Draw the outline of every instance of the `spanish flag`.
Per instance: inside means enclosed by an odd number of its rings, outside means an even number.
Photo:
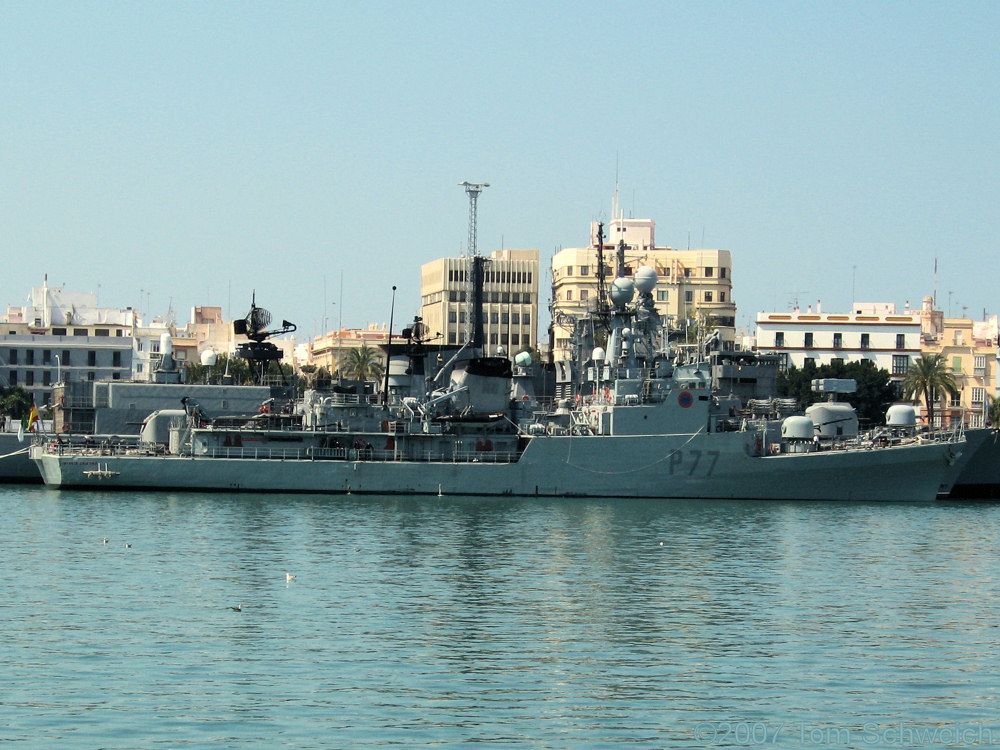
[[[39,414],[36,406],[33,402],[30,411],[28,415],[22,418],[18,433],[18,440],[23,443],[25,431],[35,431],[35,425],[39,420]]]

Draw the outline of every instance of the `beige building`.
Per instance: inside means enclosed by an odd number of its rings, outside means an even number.
[[[998,365],[1000,361],[1000,351],[997,346],[998,319],[995,315],[985,321],[975,321],[969,318],[945,318],[941,311],[933,309],[933,297],[926,296],[921,313],[923,318],[922,349],[925,354],[943,354],[953,374],[958,391],[956,396],[941,394],[941,402],[935,412],[935,419],[940,425],[953,426],[963,422],[969,428],[985,427],[985,417],[991,399],[1000,393],[998,378]]]
[[[653,293],[657,311],[676,328],[684,328],[684,321],[695,321],[722,332],[722,340],[730,344],[734,341],[736,307],[732,297],[732,259],[729,251],[714,249],[679,250],[668,247],[657,247],[655,243],[655,221],[648,219],[615,219],[604,229],[603,258],[607,285],[617,276],[617,250],[620,239],[625,241],[625,275],[631,277],[640,266],[649,266],[657,272],[658,281]],[[596,307],[598,288],[597,222],[591,222],[591,246],[584,248],[567,248],[555,254],[552,260],[553,353],[556,360],[568,359],[573,319]]]
[[[380,365],[385,366],[385,346],[389,339],[388,327],[384,324],[370,324],[367,329],[343,329],[327,333],[314,339],[304,357],[306,361],[298,364],[311,364],[324,368],[331,374],[336,373],[339,367],[339,363],[345,360],[351,351],[366,346],[377,351],[374,358]],[[400,354],[405,341],[399,333],[395,333],[392,337],[393,350],[398,344]]]
[[[486,261],[484,285],[484,334],[487,353],[493,356],[502,346],[509,355],[530,347],[538,349],[537,334],[539,287],[539,251],[535,249],[495,250]],[[471,337],[471,303],[470,258],[438,258],[421,267],[421,316],[429,334],[429,343],[460,346]]]

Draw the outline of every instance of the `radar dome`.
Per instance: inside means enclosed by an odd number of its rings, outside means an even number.
[[[623,307],[631,301],[635,294],[635,286],[631,280],[623,277],[618,277],[611,282],[609,294],[612,302],[619,307]]]
[[[200,354],[201,365],[210,367],[215,365],[217,361],[217,355],[213,350],[207,349]]]
[[[886,422],[888,426],[901,426],[912,427],[916,425],[916,414],[913,406],[906,404],[894,404],[889,407],[886,416]]]
[[[160,336],[160,346],[161,352],[164,356],[173,354],[172,343],[172,339],[169,333],[164,332]]]
[[[636,271],[633,278],[636,289],[641,293],[647,293],[652,291],[656,284],[658,279],[657,275],[654,269],[648,266],[641,266]]]
[[[530,352],[526,351],[521,351],[515,355],[514,362],[517,366],[526,367],[532,365],[532,358]]]
[[[803,416],[790,416],[783,421],[781,425],[781,434],[783,438],[795,440],[812,440],[815,433],[814,424],[810,418]]]
[[[592,353],[591,359],[595,361],[601,361],[605,360],[606,356],[606,352],[604,348],[600,347],[596,347]]]

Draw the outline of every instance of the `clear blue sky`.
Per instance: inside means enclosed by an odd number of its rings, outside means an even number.
[[[20,304],[43,277],[77,291],[99,291],[102,306],[140,306],[156,315],[172,304],[183,323],[192,304],[215,304],[241,316],[255,287],[258,303],[312,335],[322,318],[352,326],[388,321],[392,285],[397,285],[396,328],[419,309],[419,265],[465,249],[468,203],[459,181],[489,181],[479,203],[479,248],[538,247],[545,264],[557,248],[586,245],[591,220],[609,216],[617,169],[626,214],[656,220],[658,244],[730,249],[740,327],[759,311],[822,301],[825,310],[847,310],[852,299],[917,304],[934,288],[934,258],[938,258],[938,306],[976,317],[997,313],[1000,85],[1000,2],[868,2],[502,2],[0,2],[0,241],[6,266],[0,280],[0,304]]]

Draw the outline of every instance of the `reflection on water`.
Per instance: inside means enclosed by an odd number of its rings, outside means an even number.
[[[1,568],[0,651],[7,685],[0,709],[0,739],[64,747],[175,747],[217,744],[310,747],[408,746],[494,740],[505,746],[544,747],[630,744],[661,748],[761,744],[794,747],[804,744],[894,746],[890,728],[958,726],[992,730],[1000,744],[997,644],[1000,620],[995,543],[1000,527],[1000,506],[733,502],[685,502],[96,493],[6,487],[0,491],[4,564]]]

